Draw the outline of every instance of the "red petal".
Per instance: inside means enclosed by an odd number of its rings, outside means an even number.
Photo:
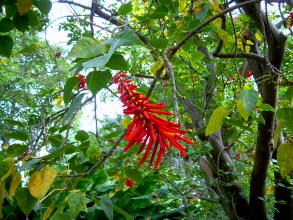
[[[149,156],[149,152],[150,153],[153,142],[153,141],[152,137],[150,137],[148,145],[146,149],[145,153],[142,158],[138,165],[139,166],[143,164],[148,156]]]
[[[151,166],[154,158],[156,154],[157,149],[159,142],[158,138],[159,140],[159,137],[158,137],[155,144],[152,154],[149,164],[149,166]]]

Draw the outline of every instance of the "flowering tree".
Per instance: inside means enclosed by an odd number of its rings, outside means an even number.
[[[69,32],[69,44],[74,44],[68,54],[52,51],[56,63],[71,61],[71,67],[65,80],[59,79],[54,91],[48,94],[43,103],[57,103],[55,111],[50,114],[40,107],[40,117],[32,123],[20,117],[6,118],[10,127],[3,135],[7,141],[2,145],[0,194],[2,209],[1,218],[26,217],[37,219],[83,218],[90,219],[178,218],[211,219],[292,219],[292,130],[292,101],[293,93],[291,68],[292,41],[292,16],[290,3],[251,1],[170,1],[166,0],[117,2],[113,3],[92,1],[91,5],[84,5],[74,1],[59,0],[57,4],[73,7],[73,14],[59,28]],[[30,27],[38,27],[36,21],[50,11],[51,1],[18,1],[16,6],[13,1],[3,4],[6,13],[0,21],[0,29],[8,26],[24,32]],[[99,103],[101,98],[123,103],[123,115],[114,120],[98,118]],[[94,108],[92,117],[96,124],[95,132],[80,130],[79,125],[88,121],[76,117],[91,103]],[[12,56],[14,38],[4,34],[0,43],[0,55],[8,57]],[[27,53],[35,53],[34,49],[25,48]]]

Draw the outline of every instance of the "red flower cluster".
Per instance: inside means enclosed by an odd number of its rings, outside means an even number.
[[[246,72],[246,75],[249,79],[252,75],[253,76],[252,72],[253,71],[249,70]]]
[[[238,152],[235,156],[239,159],[241,158],[241,154],[239,153]]]
[[[84,75],[78,74],[78,78],[82,79],[81,80],[78,84],[78,86],[77,84],[78,88],[85,88],[86,82],[86,77]]]
[[[61,52],[55,52],[55,57],[60,58],[61,56]]]
[[[135,144],[141,144],[141,145],[137,153],[138,156],[144,149],[146,146],[145,152],[139,164],[142,165],[151,153],[151,156],[149,166],[151,166],[154,160],[157,150],[158,154],[154,168],[155,170],[159,165],[166,150],[166,149],[170,151],[172,146],[176,147],[181,153],[184,158],[186,155],[185,150],[179,142],[181,140],[190,144],[194,144],[193,142],[181,136],[187,131],[180,130],[180,125],[168,121],[160,117],[159,115],[172,115],[172,113],[159,110],[168,107],[163,105],[165,103],[153,104],[148,104],[152,99],[143,96],[141,92],[136,92],[135,90],[137,86],[129,83],[133,80],[122,80],[127,75],[120,71],[112,78],[113,82],[118,84],[118,90],[121,95],[120,99],[126,108],[124,110],[124,114],[133,114],[134,117],[128,128],[125,139],[130,141],[129,142],[123,151],[126,151]]]
[[[289,16],[290,22],[290,27],[292,27],[293,25],[293,11],[292,11]]]
[[[134,181],[127,178],[126,181],[126,186],[131,187],[135,184]]]
[[[232,76],[230,76],[229,79],[230,81],[234,81],[236,79]]]

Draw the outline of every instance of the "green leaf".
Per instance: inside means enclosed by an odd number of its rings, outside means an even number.
[[[84,210],[84,204],[86,204],[90,202],[91,200],[75,192],[71,192],[68,197],[68,205],[71,213],[74,218],[76,218],[78,215],[80,211]]]
[[[114,210],[121,214],[129,220],[134,220],[134,218],[133,218],[126,212],[118,207],[114,205],[113,206],[113,210]]]
[[[228,116],[231,111],[230,110],[226,110],[224,106],[221,106],[214,110],[214,111],[208,123],[208,125],[206,131],[206,135],[209,135],[221,129],[223,122],[224,119]]]
[[[19,167],[18,171],[21,172],[23,171],[28,167],[39,162],[41,160],[39,159],[32,159],[34,160],[30,160],[22,165],[23,166]]]
[[[64,138],[63,137],[61,134],[57,134],[57,135],[50,136],[49,135],[48,140],[53,146],[57,146],[61,145],[62,142]]]
[[[247,113],[250,113],[255,106],[258,100],[258,92],[254,90],[242,90],[240,93],[240,99],[242,102],[245,108]]]
[[[14,120],[7,119],[3,121],[9,124],[15,126],[13,125],[18,125],[16,126],[24,128],[24,124],[22,122]]]
[[[259,105],[259,109],[263,111],[270,111],[275,112],[276,111],[271,105],[267,104],[260,103]]]
[[[291,107],[284,107],[286,108],[281,108],[277,110],[276,115],[277,119],[281,120],[281,118],[284,122],[284,125],[288,130],[292,132],[293,130],[293,108]]]
[[[27,216],[29,215],[32,210],[34,206],[37,201],[37,199],[32,196],[29,191],[28,188],[21,188],[16,191],[15,196],[18,204],[23,213]]]
[[[284,121],[281,119],[278,124],[275,130],[274,135],[274,145],[273,145],[275,149],[277,147],[278,141],[282,131],[282,129],[284,125]]]
[[[279,167],[281,176],[284,178],[286,175],[290,173],[290,172],[293,168],[293,144],[287,143],[283,143],[285,144],[281,144],[278,148],[277,157],[277,163]]]
[[[293,107],[293,86],[290,86],[287,90],[285,94],[287,100],[289,101],[291,107],[292,105]]]
[[[97,42],[93,39],[88,37],[83,37],[79,38],[75,45],[72,48],[67,57],[67,59],[76,58],[91,58],[108,51],[110,47],[105,41]]]
[[[91,71],[87,76],[86,80],[88,88],[92,93],[94,95],[95,95],[111,81],[112,76],[110,72],[111,71]]]
[[[29,26],[38,27],[40,25],[36,12],[32,10],[31,10],[27,12],[27,14],[29,18]]]
[[[26,32],[25,31],[30,29],[28,27],[29,23],[29,18],[28,14],[25,14],[21,16],[18,11],[17,14],[16,12],[13,18],[13,23],[16,28],[17,29],[22,32]]]
[[[105,64],[110,60],[110,58],[115,51],[117,47],[120,40],[117,40],[112,46],[108,53],[102,56],[95,58],[83,63],[83,67],[86,68],[95,68],[93,67],[100,68],[105,68]]]
[[[129,116],[125,116],[122,121],[122,126],[125,128],[127,128],[130,123],[132,122],[132,118]]]
[[[66,82],[66,83],[64,87],[64,92],[63,94],[64,98],[64,102],[66,106],[71,100],[73,96],[72,93],[73,88],[82,80],[79,78],[74,76],[74,77],[69,78]]]
[[[143,44],[141,40],[139,38],[135,33],[133,30],[127,29],[129,30],[123,30],[116,34],[115,38],[111,38],[107,40],[107,44],[108,43],[112,45],[114,45],[118,39],[119,41],[117,46],[126,46],[141,45]]]
[[[0,21],[0,32],[7,32],[11,31],[14,27],[13,22],[10,18],[2,18]]]
[[[119,14],[123,15],[121,14],[127,14],[131,12],[132,10],[132,3],[130,2],[126,3],[128,4],[123,4],[119,7],[118,11],[118,15]]]
[[[23,48],[23,49],[16,53],[17,54],[29,53],[36,50],[40,48],[41,47],[37,44],[32,44],[30,45],[29,45]]]
[[[237,103],[237,109],[241,116],[247,121],[249,117],[249,112],[248,114],[241,100],[238,100]]]
[[[89,136],[87,132],[83,130],[79,130],[75,136],[75,139],[78,141],[85,141],[89,139]]]
[[[202,10],[198,12],[195,17],[196,17],[197,20],[204,20],[206,16],[206,14],[209,9],[210,8],[209,3],[206,3],[202,9],[200,9]]]
[[[113,220],[113,204],[111,199],[105,196],[100,196],[100,204],[102,208],[105,213],[106,217],[110,220]]]
[[[6,17],[9,18],[13,17],[16,12],[18,12],[17,6],[14,4],[9,4],[7,5],[6,5],[5,9],[6,13]]]
[[[168,46],[169,40],[165,38],[158,38],[156,39],[150,39],[149,42],[152,46],[157,48],[164,49]]]
[[[14,145],[10,145],[7,150],[7,155],[11,157],[19,156],[26,152],[28,150],[28,146],[27,145],[17,144],[12,144]]]
[[[66,151],[71,147],[73,146],[70,144],[66,144],[66,145],[59,149],[53,152],[48,155],[43,157],[45,160],[49,160],[50,159],[55,158]]]
[[[50,0],[32,0],[33,5],[35,5],[42,13],[47,15],[50,11],[52,7],[52,4]]]
[[[104,136],[103,138],[107,140],[112,139],[110,138],[114,138],[121,134],[123,131],[124,130],[119,130],[112,132],[109,134]]]
[[[59,214],[55,214],[49,219],[52,220],[72,220],[72,218],[70,214],[68,213],[57,213]]]
[[[7,36],[0,36],[0,55],[4,56],[9,58],[11,55],[12,50],[13,46],[13,41],[11,37]]]
[[[83,94],[79,94],[75,99],[71,105],[69,109],[66,113],[63,119],[63,123],[67,122],[66,121],[72,114],[81,103],[83,98],[85,95],[85,93],[81,93]]]
[[[144,183],[143,178],[141,174],[138,169],[134,168],[133,169],[131,168],[127,168],[125,172],[125,175],[130,179],[136,182],[137,183],[141,184],[143,185]]]
[[[128,71],[129,67],[129,64],[128,63],[121,54],[115,53],[111,56],[111,57],[109,61],[107,62],[105,66],[113,70],[121,70]]]
[[[28,140],[29,136],[26,132],[14,131],[16,132],[4,133],[4,135],[5,137],[12,138],[17,140],[24,141]]]

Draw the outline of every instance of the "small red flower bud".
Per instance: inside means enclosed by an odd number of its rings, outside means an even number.
[[[234,81],[236,79],[232,76],[230,76],[229,79],[230,81]]]
[[[249,79],[252,75],[253,76],[252,72],[253,71],[249,70],[246,72],[246,75]]]
[[[131,187],[135,184],[134,181],[127,178],[126,181],[126,186]]]
[[[239,153],[238,152],[235,156],[239,159],[241,158],[241,154]]]
[[[55,57],[60,58],[61,56],[61,52],[56,52],[55,55]]]

